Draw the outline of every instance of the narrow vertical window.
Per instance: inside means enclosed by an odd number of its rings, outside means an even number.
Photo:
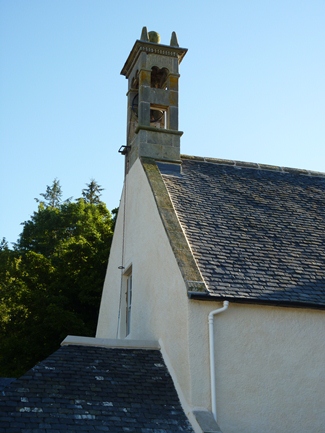
[[[126,336],[129,335],[131,328],[130,329],[131,323],[131,314],[132,294],[132,274],[131,274],[127,276],[126,304]]]
[[[119,322],[118,329],[118,337],[123,338],[127,337],[131,331],[131,317],[132,295],[132,265],[130,265],[123,274],[122,279],[120,306],[118,324]]]

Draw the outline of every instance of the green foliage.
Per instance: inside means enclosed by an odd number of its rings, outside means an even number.
[[[0,244],[0,376],[18,376],[57,349],[67,334],[94,336],[96,327],[100,299],[112,237],[114,221],[110,212],[101,200],[79,199],[75,202],[65,201],[58,201],[61,196],[61,189],[56,188],[60,183],[55,180],[56,190],[55,197],[51,197],[51,190],[42,195],[46,201],[41,203],[30,219],[23,223],[23,230],[18,241],[13,250],[9,249],[4,239]]]
[[[97,204],[100,203],[101,190],[102,192],[103,190],[99,184],[98,186],[97,182],[93,179],[92,178],[90,182],[91,183],[87,184],[87,188],[82,190],[82,195],[84,199],[87,203]]]
[[[47,185],[46,192],[44,193],[39,194],[46,200],[44,201],[40,200],[36,198],[35,200],[39,203],[44,206],[58,207],[61,203],[62,191],[59,180],[58,179],[54,179],[54,180],[51,187]]]

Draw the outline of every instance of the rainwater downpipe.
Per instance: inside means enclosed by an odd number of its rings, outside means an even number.
[[[227,309],[229,305],[229,301],[223,301],[223,307],[217,309],[210,312],[208,317],[209,331],[209,339],[210,361],[210,371],[211,393],[211,403],[212,411],[215,421],[217,422],[216,394],[215,364],[214,335],[214,316],[221,313]]]

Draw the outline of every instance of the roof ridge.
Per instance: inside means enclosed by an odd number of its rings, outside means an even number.
[[[208,157],[204,157],[188,155],[181,154],[181,159],[186,159],[196,161],[211,163],[236,167],[241,168],[251,168],[261,170],[275,171],[277,172],[297,174],[308,176],[321,177],[325,177],[325,172],[321,172],[304,169],[277,166],[250,162],[223,159]]]

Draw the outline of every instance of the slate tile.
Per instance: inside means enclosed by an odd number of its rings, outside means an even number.
[[[148,425],[148,419],[159,419],[167,425],[170,418],[169,412],[175,405],[179,407],[177,422],[170,431],[181,432],[192,432],[185,415],[181,410],[179,401],[170,376],[159,351],[150,351],[98,348],[82,346],[64,346],[21,378],[10,385],[10,398],[4,396],[0,397],[0,410],[8,419],[7,433],[14,428],[17,433],[23,431],[67,431],[123,431],[140,431],[139,429]],[[93,374],[89,374],[90,368],[95,365],[101,368],[101,375],[110,374],[114,379],[97,390],[96,383],[105,381],[98,381]],[[30,411],[18,412],[22,407],[29,407]],[[33,407],[43,410],[33,412]],[[21,402],[21,398],[29,401]],[[63,393],[58,393],[59,388]],[[115,362],[120,358],[121,362]],[[47,368],[50,364],[52,369]]]
[[[293,169],[285,171],[261,166],[243,165],[238,169],[233,164],[218,160],[207,161],[183,158],[182,163],[183,176],[175,177],[163,175],[164,181],[184,231],[187,237],[198,265],[209,289],[221,297],[226,294],[236,299],[250,299],[258,303],[260,299],[287,305],[291,304],[325,309],[325,174],[310,174],[306,176],[303,171]],[[225,273],[220,272],[220,263]],[[232,288],[232,283],[236,281],[236,287]],[[255,290],[248,290],[248,284]]]

